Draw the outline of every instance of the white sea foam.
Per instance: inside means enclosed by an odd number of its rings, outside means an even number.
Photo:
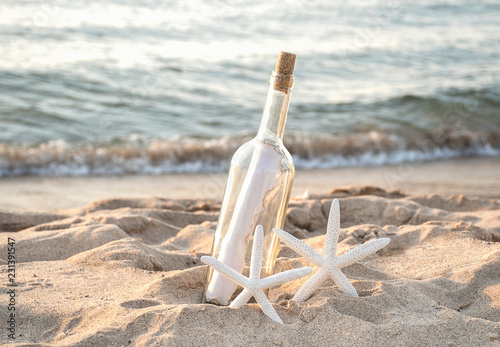
[[[62,140],[45,143],[35,147],[12,147],[0,145],[0,177],[25,175],[64,176],[113,175],[138,174],[201,173],[226,171],[232,154],[245,139],[223,137],[225,138],[203,140],[191,138],[179,138],[175,140],[158,140],[147,143],[138,139],[120,146],[96,147],[75,147]],[[396,136],[370,132],[365,134],[352,135],[345,137],[322,136],[318,137],[291,136],[286,147],[290,149],[297,169],[325,169],[343,167],[391,165],[472,156],[500,156],[500,147],[497,136],[489,135],[490,142],[484,142],[489,137],[484,134],[451,135],[443,144],[415,141],[411,143]],[[423,142],[426,147],[418,147]]]

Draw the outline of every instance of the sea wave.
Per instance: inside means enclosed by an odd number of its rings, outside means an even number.
[[[35,146],[18,146],[0,145],[0,177],[28,175],[51,176],[75,176],[143,174],[192,173],[222,172],[228,169],[231,156],[240,145],[251,137],[222,137],[217,139],[182,138],[147,141],[131,141],[119,144],[98,146],[90,143],[70,144],[63,140],[51,141]],[[296,168],[301,169],[323,169],[352,166],[375,166],[472,156],[500,156],[500,133],[492,132],[450,129],[442,129],[411,138],[404,138],[398,135],[376,131],[370,131],[343,136],[335,135],[324,135],[312,136],[296,134],[286,137],[285,144],[293,156]]]

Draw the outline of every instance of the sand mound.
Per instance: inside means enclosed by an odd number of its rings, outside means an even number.
[[[342,253],[374,238],[391,237],[391,243],[382,251],[344,269],[361,297],[355,298],[340,293],[332,281],[326,281],[309,300],[301,304],[290,300],[306,278],[269,289],[269,298],[286,325],[278,325],[261,313],[256,304],[250,304],[238,309],[203,304],[201,300],[207,267],[201,264],[199,258],[210,251],[220,203],[213,201],[150,199],[114,199],[96,202],[78,209],[55,212],[0,212],[0,226],[3,236],[16,239],[18,298],[16,304],[19,314],[15,341],[18,345],[93,346],[271,345],[364,346],[499,346],[500,340],[500,201],[466,197],[414,196],[373,187],[347,187],[321,195],[305,195],[290,202],[285,228],[316,249],[322,250],[328,213],[333,198],[340,198],[342,228],[338,252]],[[311,265],[290,248],[282,246],[275,270],[280,271]],[[7,244],[0,244],[1,271],[6,272]],[[12,342],[2,333],[0,343]],[[1,285],[4,293],[9,289],[4,281]]]
[[[62,219],[67,217],[67,215],[57,213],[43,212],[20,212],[0,210],[0,232],[18,231],[24,229],[37,225],[44,223],[48,223],[57,220]]]
[[[213,238],[215,231],[215,225],[213,225],[209,222],[205,222],[199,225],[189,225],[182,229],[176,236],[169,239],[162,244],[163,248],[171,250],[177,250],[190,251],[196,253],[210,254]]]
[[[182,269],[201,264],[198,258],[188,253],[178,253],[161,250],[156,247],[146,245],[134,238],[126,238],[107,243],[101,246],[68,258],[67,260],[82,265],[101,265],[110,267],[127,266],[139,269],[154,271],[168,271]]]
[[[129,236],[121,229],[113,225],[91,224],[60,229],[32,232],[28,230],[11,235],[16,240],[16,248],[23,251],[16,252],[16,262],[25,262],[48,261],[66,259],[71,256],[100,246],[112,241],[127,237]],[[0,244],[0,254],[7,254],[7,243]]]

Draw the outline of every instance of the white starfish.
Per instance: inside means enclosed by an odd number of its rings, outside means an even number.
[[[340,230],[340,220],[339,203],[337,199],[334,199],[331,206],[325,238],[324,256],[322,256],[304,242],[296,238],[287,232],[277,228],[272,229],[287,245],[309,261],[319,267],[319,270],[305,282],[292,299],[298,302],[306,301],[319,287],[330,276],[338,286],[341,291],[349,295],[357,297],[358,295],[355,289],[346,276],[342,273],[340,269],[348,266],[383,248],[390,242],[390,238],[382,238],[360,245],[337,257],[337,247]]]
[[[264,313],[270,318],[276,322],[283,324],[283,322],[262,290],[278,285],[306,276],[312,272],[312,267],[307,267],[290,270],[275,274],[266,278],[260,279],[260,274],[262,262],[264,242],[263,227],[259,224],[255,230],[250,267],[250,273],[248,278],[215,258],[210,256],[205,256],[201,257],[201,261],[211,266],[221,274],[245,288],[231,303],[229,307],[238,308],[247,303],[249,299],[253,296]]]

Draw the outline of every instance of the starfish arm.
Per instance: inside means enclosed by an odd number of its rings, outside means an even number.
[[[362,259],[371,254],[376,252],[384,247],[390,242],[390,238],[382,238],[372,241],[371,241],[356,247],[336,258],[336,264],[339,269],[350,265]]]
[[[264,293],[261,291],[257,291],[255,295],[255,298],[257,302],[264,314],[265,314],[274,321],[278,323],[283,324],[283,322],[273,307],[271,303]]]
[[[295,295],[292,300],[294,300],[297,302],[302,302],[308,299],[319,287],[328,277],[328,271],[322,268],[319,270],[304,283]]]
[[[263,229],[262,225],[257,225],[255,230],[252,251],[250,267],[250,273],[249,275],[250,281],[260,279],[260,273],[262,265],[264,242]]]
[[[231,303],[229,306],[230,307],[234,308],[238,308],[246,304],[253,294],[251,291],[245,288]]]
[[[340,210],[339,203],[338,199],[334,199],[332,202],[329,215],[326,235],[325,236],[325,245],[324,254],[327,259],[332,259],[336,257],[337,249],[337,245],[340,232]]]
[[[213,257],[209,256],[202,256],[201,261],[208,265],[212,266],[216,270],[221,274],[227,278],[235,282],[244,288],[249,286],[249,280],[241,274],[232,268]]]
[[[279,237],[283,242],[291,248],[309,261],[318,266],[324,266],[325,262],[324,258],[308,245],[302,241],[296,238],[289,233],[285,231],[278,228],[274,228],[273,230]]]
[[[336,269],[330,273],[334,281],[338,286],[341,292],[354,297],[358,297],[357,291],[355,289],[347,277],[342,273],[340,269]]]
[[[273,275],[263,279],[259,283],[259,288],[264,289],[283,284],[297,279],[306,276],[312,272],[312,267],[305,267],[301,268],[289,270],[279,273]]]

